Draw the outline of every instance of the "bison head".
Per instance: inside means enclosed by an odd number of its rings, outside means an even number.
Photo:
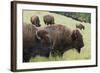
[[[72,38],[73,46],[77,51],[79,54],[81,52],[81,48],[84,46],[83,37],[79,30],[77,28],[75,31],[74,29],[71,36]]]
[[[37,39],[41,41],[41,43],[42,47],[49,48],[51,47],[51,43],[50,36],[46,30],[38,30],[36,33],[36,35]]]
[[[35,15],[33,15],[30,19],[31,23],[37,27],[40,27],[41,26],[39,17]]]

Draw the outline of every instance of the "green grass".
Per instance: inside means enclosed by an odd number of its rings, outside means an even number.
[[[48,58],[37,56],[33,58],[31,58],[30,62],[39,62],[43,61],[41,62],[50,61],[54,61],[69,60],[75,60],[90,59],[91,57],[91,24],[87,23],[83,23],[81,24],[85,25],[85,30],[82,30],[81,32],[83,36],[84,46],[81,50],[81,53],[80,54],[75,51],[77,50],[73,49],[69,50],[64,53],[63,56],[64,57],[57,57],[59,56],[53,57],[50,55],[49,58]],[[30,23],[30,17],[33,15],[38,15],[41,23],[43,27],[44,26],[45,26],[44,22],[43,21],[43,16],[47,14],[49,14],[53,15],[55,19],[55,23],[57,24],[61,24],[71,28],[73,29],[77,27],[75,27],[77,23],[82,23],[78,21],[72,19],[59,14],[47,12],[48,11],[23,11],[23,22],[28,23]]]

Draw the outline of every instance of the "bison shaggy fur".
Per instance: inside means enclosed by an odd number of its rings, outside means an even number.
[[[29,61],[31,57],[34,57],[38,55],[40,56],[49,57],[50,51],[53,50],[49,47],[52,46],[50,44],[49,37],[48,33],[44,30],[39,30],[39,28],[31,24],[24,24],[23,27],[23,62],[29,62]]]
[[[30,20],[32,24],[38,27],[42,26],[40,24],[40,22],[39,17],[35,15],[31,16]]]
[[[55,23],[54,18],[52,15],[45,15],[43,18],[45,24],[48,25],[53,25]]]
[[[53,25],[45,27],[45,29],[50,35],[50,37],[52,45],[52,49],[53,49],[51,54],[52,54],[54,57],[55,53],[59,53],[59,56],[62,56],[64,52],[72,48],[75,48],[79,54],[80,52],[82,47],[84,46],[83,37],[81,33],[78,29],[71,29],[67,27],[63,26],[65,25],[60,25],[54,24],[56,25]]]

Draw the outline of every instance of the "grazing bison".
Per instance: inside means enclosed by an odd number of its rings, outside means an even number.
[[[33,57],[37,56],[38,55],[46,57],[49,57],[50,51],[53,49],[50,48],[51,44],[50,42],[48,33],[44,30],[39,30],[39,27],[37,27],[31,24],[24,24],[23,27],[23,62],[29,62],[30,58]]]
[[[47,25],[51,25],[55,23],[54,18],[52,15],[45,15],[43,18],[45,24]]]
[[[83,29],[84,31],[85,27],[83,24],[76,24],[76,28],[79,28],[81,31]]]
[[[79,54],[80,52],[82,47],[84,46],[83,37],[79,30],[77,29],[71,30],[71,29],[66,27],[62,25],[53,25],[45,27],[45,30],[49,33],[52,45],[52,49],[53,49],[51,54],[52,54],[54,57],[55,53],[59,53],[59,56],[62,56],[64,52],[72,48],[75,48]]]
[[[33,15],[30,20],[32,24],[38,27],[42,26],[40,24],[40,22],[39,17],[35,15]]]

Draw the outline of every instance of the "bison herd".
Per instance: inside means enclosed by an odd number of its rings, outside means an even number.
[[[77,25],[77,28],[73,29],[67,27],[61,24],[55,24],[54,17],[51,15],[45,15],[43,18],[44,22],[47,26],[42,27],[40,23],[39,17],[35,15],[34,15],[30,18],[31,24],[25,24],[24,22],[23,27],[23,62],[29,62],[30,58],[33,57],[37,56],[37,55],[41,56],[46,57],[48,58],[50,54],[51,54],[54,58],[55,54],[61,57],[63,56],[64,52],[68,50],[73,48],[76,49],[76,50],[79,54],[81,52],[81,48],[84,46],[83,37],[79,29],[81,28],[82,29],[86,29],[81,25],[82,26]]]

